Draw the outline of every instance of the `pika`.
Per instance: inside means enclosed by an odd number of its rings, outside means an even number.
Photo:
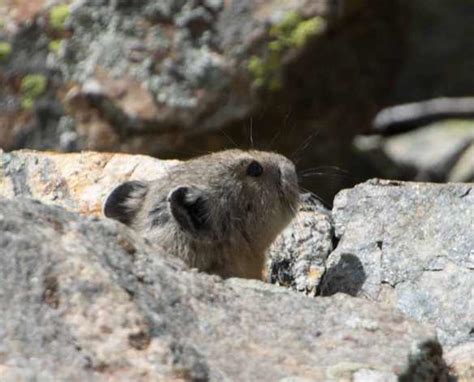
[[[294,164],[284,156],[275,153],[255,150],[247,151],[233,149],[202,156],[182,162],[170,169],[167,175],[152,182],[128,181],[115,188],[106,199],[103,210],[106,217],[115,219],[129,226],[152,242],[158,244],[168,252],[181,258],[190,267],[223,277],[261,278],[267,249],[277,236],[295,215],[299,200],[299,188]]]

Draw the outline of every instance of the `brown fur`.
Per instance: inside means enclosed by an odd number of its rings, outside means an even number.
[[[259,151],[228,150],[188,160],[173,167],[166,176],[151,182],[142,182],[146,187],[140,186],[137,190],[128,193],[129,197],[123,204],[127,217],[123,219],[113,214],[113,197],[107,200],[105,209],[106,215],[125,222],[145,237],[181,258],[190,266],[206,272],[217,274],[223,277],[261,278],[266,250],[280,232],[294,216],[299,198],[296,175],[294,165],[286,158],[278,154]],[[264,170],[260,176],[252,176],[248,174],[249,163],[257,161]],[[181,200],[187,206],[183,210]],[[187,219],[191,214],[194,219]]]

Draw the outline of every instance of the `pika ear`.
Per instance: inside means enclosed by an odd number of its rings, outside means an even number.
[[[194,234],[201,234],[210,229],[210,216],[209,201],[206,196],[205,192],[194,186],[180,186],[171,191],[168,196],[168,201],[172,215],[184,230]]]
[[[146,183],[138,181],[129,181],[120,185],[111,192],[104,203],[103,212],[105,216],[119,221],[127,225],[131,224],[138,211],[142,205],[148,190],[148,186]]]

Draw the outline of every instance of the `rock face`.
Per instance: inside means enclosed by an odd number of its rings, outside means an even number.
[[[0,151],[0,195],[8,197],[21,196],[34,198],[45,202],[63,206],[70,210],[89,215],[100,216],[102,212],[102,204],[108,194],[119,184],[128,180],[153,180],[158,178],[174,165],[176,161],[163,161],[146,156],[89,152],[65,154],[58,154],[49,152],[21,151],[10,153],[4,153]]]
[[[430,322],[436,325],[440,340],[447,345],[455,345],[472,341],[474,324],[474,250],[474,184],[452,184],[440,185],[386,181],[373,181],[342,192],[336,198],[333,213],[336,237],[339,241],[335,251],[331,253],[326,264],[327,269],[321,289],[323,295],[330,295],[337,292],[344,292],[395,306],[408,315],[422,322]]]
[[[340,292],[378,302],[383,305],[394,307],[420,322],[430,323],[436,326],[438,337],[449,353],[461,376],[467,380],[474,378],[474,343],[473,339],[474,317],[474,208],[474,184],[449,184],[443,185],[374,180],[343,191],[337,195],[331,217],[316,211],[306,217],[303,211],[277,240],[270,252],[269,265],[269,281],[311,294],[329,296]],[[329,236],[336,244],[334,251],[321,251]],[[299,222],[302,218],[306,219],[304,225]],[[331,222],[329,227],[320,223]]]
[[[316,295],[326,268],[325,263],[328,256],[333,251],[333,227],[331,213],[312,194],[302,194],[299,211],[295,218],[276,240],[268,251],[268,259],[266,273],[268,282],[292,288],[310,295]]]
[[[335,13],[329,1],[290,0],[286,2],[218,1],[107,1],[77,0],[65,2],[35,1],[31,8],[15,2],[0,7],[1,26],[0,31],[0,68],[4,87],[0,95],[7,101],[0,104],[4,119],[0,127],[4,132],[0,141],[2,147],[29,147],[67,151],[81,149],[137,151],[155,154],[169,152],[193,135],[205,134],[228,126],[249,116],[262,100],[257,88],[281,87],[281,69],[288,52],[294,53],[305,49],[306,42],[324,32],[327,21]],[[267,46],[272,40],[278,49],[271,54]]]
[[[448,370],[442,358],[442,349],[432,339],[435,332],[389,309],[382,308],[373,303],[343,295],[313,299],[282,288],[257,282],[232,279],[228,281],[186,270],[181,263],[152,248],[124,226],[114,221],[85,218],[60,208],[21,198],[13,200],[0,199],[0,309],[0,376],[2,381],[25,380],[159,381],[164,380],[255,380],[272,381],[286,378],[308,380],[361,380],[392,381],[400,375],[410,381],[447,380]],[[414,343],[413,350],[408,364],[407,354]]]

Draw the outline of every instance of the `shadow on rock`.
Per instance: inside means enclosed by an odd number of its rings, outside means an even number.
[[[366,279],[366,274],[363,266],[358,257],[351,254],[342,254],[337,264],[334,265],[327,269],[322,281],[320,291],[320,295],[325,296],[330,296],[340,292],[353,296],[357,296]]]
[[[443,358],[443,350],[441,345],[435,340],[428,340],[418,345],[411,353],[408,360],[409,362],[407,370],[400,375],[398,379],[399,382],[415,382],[434,381],[457,382],[459,379],[451,373],[450,369]]]

